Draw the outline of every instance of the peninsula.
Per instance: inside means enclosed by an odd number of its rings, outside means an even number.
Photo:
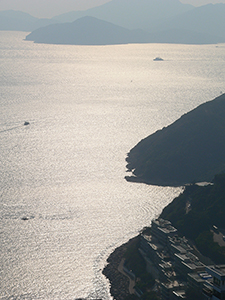
[[[225,94],[222,95],[211,101],[206,102],[183,116],[172,124],[167,127],[160,130],[140,141],[128,154],[127,159],[127,168],[128,172],[132,172],[132,176],[126,176],[127,181],[145,182],[143,183],[158,185],[179,186],[196,182],[211,181],[215,175],[225,170],[225,110]]]

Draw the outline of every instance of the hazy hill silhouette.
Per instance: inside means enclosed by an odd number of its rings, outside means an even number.
[[[73,39],[72,25],[66,24],[62,26],[56,25],[55,30],[59,30],[59,35],[62,30],[66,36],[65,40],[62,36],[51,38],[51,35],[47,38],[46,34],[51,29],[46,27],[46,32],[43,31],[43,38],[40,30],[38,39],[45,43],[78,44],[106,44],[135,42],[164,43],[203,44],[221,43],[225,42],[225,34],[224,30],[225,26],[225,4],[206,5],[196,8],[190,5],[183,4],[178,0],[113,0],[105,4],[85,11],[70,12],[51,19],[38,19],[24,13],[16,11],[6,11],[0,12],[0,30],[12,30],[33,31],[41,27],[44,27],[50,24],[66,23],[73,22],[86,16],[91,16],[100,20],[122,27],[123,34],[118,32],[118,28],[114,27],[115,33],[112,27],[109,31],[114,37],[115,43],[112,38],[107,40],[104,36],[104,41],[94,41],[91,37],[86,29],[90,23],[90,19],[86,18],[87,25],[82,24],[79,33],[76,27],[76,35],[81,37],[78,39]],[[87,40],[83,42],[81,35],[89,34]],[[131,33],[125,33],[124,29],[137,30]],[[122,38],[122,34],[132,36],[132,38]],[[136,31],[142,29],[144,32]],[[67,27],[68,31],[64,31]]]
[[[166,43],[187,44],[216,44],[222,42],[223,42],[224,39],[220,37],[206,33],[203,33],[192,30],[187,29],[183,29],[178,27],[176,28],[167,28],[160,31],[152,31],[149,35],[150,39],[149,43]]]
[[[99,19],[104,20],[129,29],[141,29],[145,30],[157,25],[166,20],[177,15],[190,10],[194,8],[192,5],[183,4],[178,0],[113,0],[105,4],[83,11],[75,11],[63,14],[59,16],[54,17],[55,20],[62,22],[72,22],[79,18],[86,16],[91,16]]]
[[[10,30],[15,31],[32,31],[38,28],[51,24],[59,23],[61,21],[57,21],[53,19],[42,19],[36,18],[27,13],[26,13],[19,11],[9,10],[5,10],[7,11],[0,11],[0,30],[6,30],[6,31]]]
[[[213,179],[214,175],[219,173],[225,170],[225,100],[225,93],[212,101],[206,102],[190,112],[184,115],[178,120],[169,126],[158,131],[139,142],[128,154],[127,160],[128,164],[127,167],[129,171],[133,171],[134,176],[126,177],[127,180],[159,185],[181,185],[197,181],[209,181]]]
[[[225,4],[211,4],[202,6],[197,8],[190,5],[186,5],[177,0],[113,0],[105,4],[85,11],[71,12],[54,18],[57,20],[63,22],[68,21],[72,21],[78,18],[86,15],[95,17],[103,20],[108,21],[120,26],[131,29],[135,29],[139,28],[150,33],[149,38],[149,42],[154,43],[172,43],[195,44],[202,44],[221,43],[225,42],[225,34],[224,30],[225,26]]]
[[[204,43],[220,43],[225,42],[225,30],[224,32],[225,24],[225,4],[220,4],[210,4],[199,7],[184,13],[176,16],[167,21],[163,22],[159,25],[154,27],[151,31],[159,35],[166,31],[165,37],[160,38],[166,41],[166,36],[168,41],[171,39],[172,35],[167,33],[179,29],[180,32],[193,32],[193,41],[195,36],[199,35]],[[184,39],[186,38],[186,34],[184,34]],[[182,39],[179,36],[178,40]]]
[[[132,43],[138,43],[147,42],[149,39],[148,34],[140,30],[129,30],[105,21],[99,20],[97,18],[89,17],[84,17],[77,20],[72,23],[67,23],[50,25],[46,27],[37,29],[27,36],[25,40],[30,40],[38,43],[61,44],[94,45],[119,44]]]
[[[74,11],[49,19],[38,19],[20,11],[9,10],[5,11],[0,11],[0,30],[32,31],[46,25],[58,23],[64,23],[73,22],[78,19],[85,16],[90,16],[110,22],[128,29],[144,29],[150,26],[160,24],[161,21],[181,13],[189,10],[193,8],[191,5],[186,5],[181,3],[177,0],[169,0],[171,1],[163,0],[112,0],[112,1],[97,7],[83,11]]]

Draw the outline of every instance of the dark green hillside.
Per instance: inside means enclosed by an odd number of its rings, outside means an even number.
[[[182,185],[196,181],[211,181],[215,175],[225,170],[225,93],[219,97],[211,101],[205,103],[199,106],[195,109],[184,115],[178,120],[169,126],[158,131],[139,142],[128,154],[127,160],[127,164],[128,171],[133,171],[134,176],[126,177],[126,180],[144,182],[159,185]]]
[[[162,212],[161,217],[170,220],[175,227],[185,236],[195,241],[197,246],[202,253],[210,258],[217,263],[225,263],[225,242],[223,243],[222,237],[225,233],[225,174],[216,175],[213,181],[213,185],[202,186],[194,185],[187,186],[181,195],[173,200]],[[213,236],[216,236],[222,244],[220,248],[218,243],[213,243]],[[213,230],[213,226],[217,226],[218,230]]]

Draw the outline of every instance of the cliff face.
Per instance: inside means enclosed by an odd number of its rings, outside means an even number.
[[[163,185],[182,185],[196,181],[211,181],[215,175],[225,170],[225,93],[219,97],[203,104],[186,114],[169,126],[158,131],[139,142],[128,154],[127,159],[127,170],[133,172],[133,176],[127,176],[126,179],[132,181],[145,182],[150,184]]]

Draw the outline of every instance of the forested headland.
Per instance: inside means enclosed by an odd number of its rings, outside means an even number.
[[[213,180],[214,176],[224,171],[225,165],[225,93],[215,99],[207,102],[199,106],[193,110],[185,114],[179,119],[169,126],[158,131],[140,141],[128,154],[127,159],[127,167],[128,171],[132,172],[132,176],[125,176],[128,181],[144,182],[149,184],[175,186],[179,186],[195,182],[208,181]]]

